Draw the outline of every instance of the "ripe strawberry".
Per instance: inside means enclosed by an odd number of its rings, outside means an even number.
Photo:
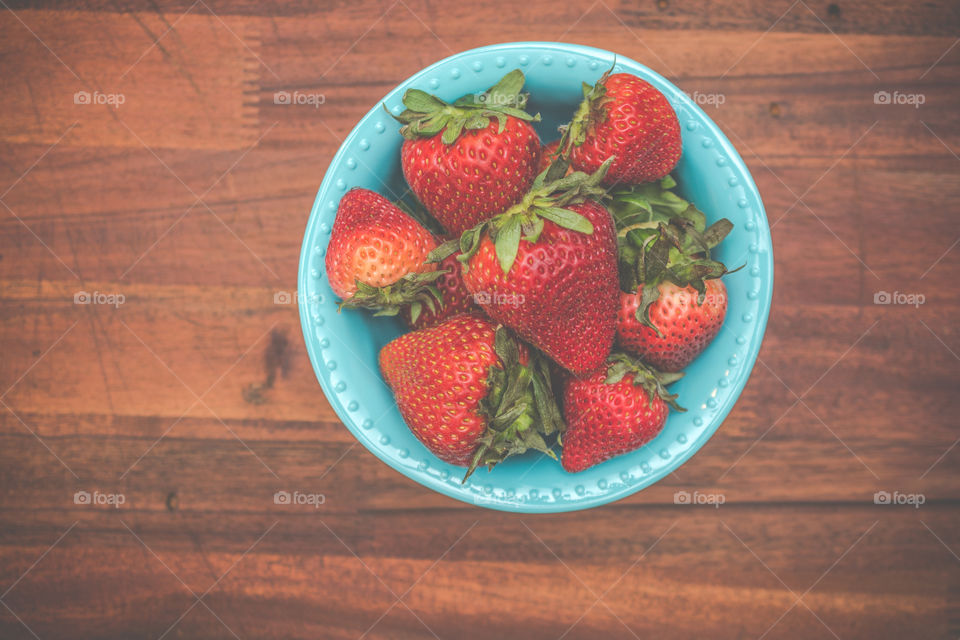
[[[614,337],[618,299],[615,230],[609,213],[603,206],[587,198],[603,191],[597,187],[606,165],[592,177],[578,172],[555,182],[544,184],[545,174],[539,175],[532,189],[518,205],[465,233],[460,241],[464,266],[464,282],[478,304],[493,318],[513,329],[523,338],[543,351],[561,366],[578,375],[587,374],[599,368],[610,351]],[[430,257],[435,260],[456,247],[456,242],[443,244]]]
[[[402,98],[407,110],[395,118],[405,125],[399,129],[406,139],[402,146],[401,163],[404,176],[413,192],[449,233],[458,234],[503,211],[520,200],[535,178],[540,156],[540,140],[530,122],[540,119],[525,112],[526,95],[520,93],[525,79],[521,71],[515,70],[506,75],[493,87],[483,94],[469,94],[450,104],[419,90],[409,89]]]
[[[370,308],[389,314],[398,312],[401,305],[426,298],[432,294],[429,284],[442,275],[425,262],[425,258],[436,245],[433,236],[413,219],[385,198],[367,189],[356,188],[349,191],[340,201],[325,259],[327,276],[334,293],[343,300],[341,306]]]
[[[458,315],[436,326],[405,334],[386,345],[380,352],[379,361],[385,380],[394,392],[401,414],[414,435],[434,454],[450,464],[469,467],[463,481],[481,464],[490,468],[510,455],[535,448],[555,458],[543,437],[562,431],[563,423],[552,393],[548,362],[537,353],[530,354],[507,330],[480,316]]]
[[[567,472],[579,472],[614,457],[634,450],[650,441],[662,430],[671,407],[680,411],[685,411],[675,402],[676,396],[665,391],[665,386],[679,378],[683,374],[661,374],[622,354],[616,354],[610,358],[610,367],[581,380],[569,375],[563,382],[562,397],[563,412],[568,426],[563,438],[561,464]]]
[[[725,318],[727,306],[726,288],[720,279],[705,280],[706,293],[702,304],[698,304],[699,293],[691,286],[681,288],[671,282],[664,282],[658,285],[659,293],[657,300],[648,306],[648,316],[651,323],[659,329],[660,335],[653,329],[637,320],[636,313],[642,299],[644,285],[640,285],[636,294],[621,292],[621,306],[618,316],[617,336],[619,345],[625,350],[640,357],[658,369],[669,372],[680,371],[696,358],[717,335]]]
[[[458,314],[476,312],[481,312],[474,302],[474,298],[466,288],[462,277],[461,264],[457,259],[457,253],[444,259],[436,268],[444,273],[435,281],[434,285],[441,296],[438,304],[414,304],[407,307],[402,312],[404,320],[413,329],[421,329],[437,325]]]
[[[607,174],[603,184],[636,184],[658,180],[674,169],[681,155],[681,131],[675,112],[664,95],[649,83],[631,74],[621,73],[611,75],[608,70],[591,89],[585,85],[586,95],[564,135],[563,145],[574,169],[590,173],[594,171],[610,156],[617,157]]]
[[[724,218],[707,228],[704,214],[668,189],[676,185],[668,178],[658,183],[618,190],[609,194],[609,203],[618,227],[621,299],[617,325],[618,343],[622,349],[641,358],[662,371],[675,372],[685,367],[706,348],[719,331],[727,311],[726,286],[718,279],[728,272],[724,264],[711,259],[710,252],[732,230],[732,224]]]

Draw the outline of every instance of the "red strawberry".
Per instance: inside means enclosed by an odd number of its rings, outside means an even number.
[[[531,116],[522,110],[527,97],[520,93],[525,79],[521,71],[516,70],[506,75],[498,84],[482,94],[470,94],[450,104],[419,90],[409,89],[402,100],[407,110],[395,118],[405,125],[400,129],[405,138],[401,153],[402,171],[411,189],[428,210],[449,232],[457,235],[513,205],[523,197],[536,176],[540,155],[540,140],[530,121],[539,120],[539,116]]]
[[[587,196],[596,195],[603,171],[591,177],[578,173],[544,186],[542,175],[521,203],[462,235],[461,245],[466,251],[459,259],[465,262],[463,280],[476,302],[493,318],[510,327],[566,369],[578,375],[584,375],[600,367],[611,348],[614,336],[618,298],[615,230],[609,212]],[[449,243],[438,248],[435,256],[449,249]]]
[[[413,304],[403,310],[403,318],[412,329],[421,329],[437,325],[458,314],[481,311],[474,302],[472,294],[467,290],[462,277],[461,264],[457,259],[457,253],[446,258],[434,268],[446,272],[433,283],[440,294],[439,304],[422,304],[414,309]]]
[[[564,146],[575,169],[589,173],[595,171],[609,156],[617,156],[605,178],[604,184],[635,184],[657,180],[667,175],[676,166],[681,154],[681,131],[675,112],[664,95],[649,83],[631,74],[621,73],[610,75],[608,70],[587,94],[565,133]]]
[[[503,328],[480,316],[458,315],[437,326],[405,334],[386,345],[380,352],[379,361],[385,380],[394,392],[401,414],[414,435],[434,454],[450,464],[469,467],[465,479],[480,464],[491,467],[508,456],[534,448],[555,457],[543,437],[562,430],[562,421],[552,395],[548,363],[540,355],[531,355]]]
[[[360,306],[395,313],[401,304],[426,296],[429,283],[440,276],[425,259],[436,244],[432,235],[413,219],[385,198],[369,190],[357,188],[349,191],[340,201],[325,259],[327,276],[334,293],[343,300],[344,306]]]
[[[724,218],[707,228],[704,213],[669,190],[675,183],[668,178],[660,182],[615,191],[609,194],[609,204],[618,228],[621,298],[617,327],[618,344],[626,351],[641,358],[662,371],[675,372],[685,367],[702,352],[719,331],[725,317],[727,305],[726,288],[719,278],[728,272],[725,265],[712,259],[710,253],[732,229],[732,224]]]
[[[561,464],[567,472],[579,472],[616,456],[635,450],[650,441],[662,430],[669,412],[668,406],[683,411],[675,402],[676,396],[667,393],[663,386],[681,377],[678,375],[660,374],[623,355],[611,356],[611,365],[608,370],[600,370],[585,380],[567,376],[563,384],[562,395],[563,412],[568,426],[563,438]]]
[[[725,317],[727,308],[726,286],[718,279],[705,280],[706,293],[702,304],[698,304],[698,292],[692,287],[681,288],[669,281],[659,284],[659,297],[648,307],[649,321],[660,330],[660,335],[637,320],[636,313],[642,299],[643,284],[635,294],[621,293],[621,306],[618,317],[617,336],[619,345],[625,350],[640,357],[658,369],[669,372],[675,372],[684,368],[702,352],[719,332]]]

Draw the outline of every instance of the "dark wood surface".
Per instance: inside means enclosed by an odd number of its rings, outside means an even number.
[[[699,0],[461,3],[416,0],[288,3],[210,0],[0,2],[0,401],[0,638],[61,638],[956,638],[960,633],[960,446],[960,336],[955,275],[960,262],[960,6],[956,2]],[[707,110],[739,149],[760,187],[773,228],[777,283],[766,341],[750,381],[722,428],[696,456],[663,482],[613,505],[570,515],[520,516],[482,510],[433,493],[387,468],[355,442],[325,401],[306,358],[295,307],[274,304],[274,292],[294,289],[301,234],[318,184],[340,141],[364,112],[400,80],[454,51],[511,40],[556,40],[600,46],[644,62],[689,92],[722,93],[725,103]],[[278,508],[271,497],[280,488],[324,493],[320,509]],[[322,109],[274,105],[273,91],[297,89],[325,94]],[[74,504],[76,490],[124,495],[120,508]],[[723,494],[722,507],[675,505],[675,491]],[[75,305],[80,290],[123,293],[123,306]],[[920,508],[873,504],[877,490],[924,496]],[[923,294],[923,306],[875,305],[878,291]],[[74,104],[77,91],[124,95],[121,107]],[[922,106],[874,104],[876,91],[924,95]]]

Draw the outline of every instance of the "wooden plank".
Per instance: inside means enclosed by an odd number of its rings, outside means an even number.
[[[487,637],[522,633],[531,637],[556,637],[572,625],[571,637],[630,637],[630,632],[678,638],[701,633],[717,638],[758,636],[776,623],[772,637],[829,637],[827,627],[842,637],[892,637],[895,633],[940,637],[951,633],[949,595],[955,587],[954,559],[923,523],[950,545],[957,545],[955,513],[925,507],[923,513],[897,508],[701,509],[678,507],[647,509],[601,508],[586,519],[576,514],[527,519],[512,515],[431,513],[352,516],[252,517],[100,512],[75,515],[79,523],[4,599],[42,637],[60,638],[67,625],[75,635],[119,636],[134,630],[160,634],[194,601],[188,588],[200,594],[215,584],[205,601],[235,632],[258,637],[358,637],[409,587],[403,602],[440,637]],[[33,519],[5,525],[0,551],[5,582],[12,582],[70,526],[41,512]],[[375,625],[381,637],[427,637],[430,633],[400,604]],[[176,625],[185,636],[217,637],[226,631],[202,605]],[[0,615],[5,637],[22,632],[8,612]],[[605,591],[602,604],[588,608]],[[792,609],[796,593],[804,601]],[[876,578],[862,580],[865,570]]]
[[[177,22],[171,36],[164,37],[171,24],[165,16],[22,11],[15,15],[6,11],[0,14],[0,32],[5,34],[0,47],[0,56],[19,60],[5,73],[5,90],[0,97],[0,106],[6,115],[0,126],[0,141],[121,147],[242,148],[256,141],[256,111],[248,96],[257,79],[256,36],[243,21],[189,16]]]
[[[960,20],[956,6],[944,0],[909,5],[891,0],[847,0],[840,2],[825,0],[809,0],[804,6],[791,0],[767,1],[699,0],[680,2],[658,1],[646,3],[610,1],[601,7],[589,2],[572,5],[556,5],[541,1],[526,3],[521,7],[501,0],[485,4],[484,25],[492,31],[519,20],[532,30],[542,25],[564,28],[586,12],[597,12],[610,25],[619,18],[633,29],[643,30],[686,31],[698,29],[718,30],[765,31],[775,24],[778,32],[826,32],[828,28],[838,33],[900,34],[921,36],[931,34],[954,35],[950,28]],[[350,12],[373,15],[386,11],[393,4],[382,0],[358,2],[303,1],[287,4],[205,0],[202,6],[186,0],[163,0],[159,2],[87,0],[69,3],[59,0],[11,1],[8,5],[14,9],[74,10],[101,13],[160,12],[172,15],[213,12],[221,16],[304,17],[321,14],[328,16],[333,26],[339,26]],[[473,17],[467,7],[410,0],[404,3],[426,22],[434,26],[461,23]]]

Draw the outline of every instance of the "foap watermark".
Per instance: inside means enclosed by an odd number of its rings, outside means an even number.
[[[318,108],[325,103],[325,95],[320,93],[307,93],[299,91],[276,91],[273,97],[274,104],[280,105],[311,106],[314,108]]]
[[[274,504],[284,506],[288,505],[299,506],[311,506],[315,509],[319,509],[321,505],[325,504],[326,499],[324,494],[320,493],[308,493],[297,491],[290,492],[283,490],[279,490],[274,494],[273,499]]]
[[[701,305],[699,293],[695,291],[684,289],[673,294],[675,301],[678,305]],[[727,298],[726,293],[705,293],[701,304],[713,306],[722,306],[726,304]]]
[[[125,295],[121,293],[109,293],[97,291],[90,293],[86,291],[79,291],[74,294],[74,304],[87,304],[108,305],[118,307],[125,303]]]
[[[706,493],[698,491],[689,492],[684,490],[681,490],[674,493],[673,500],[675,504],[682,505],[709,505],[718,508],[726,502],[725,495],[721,493]]]
[[[106,105],[118,108],[124,104],[126,100],[125,95],[121,93],[105,93],[98,91],[90,92],[82,90],[73,93],[73,103],[79,105]]]
[[[286,305],[297,304],[300,298],[299,292],[295,290],[296,291],[275,291],[273,297],[274,304],[281,305]],[[318,303],[322,301],[321,295],[317,294],[306,296],[306,303]]]
[[[873,99],[874,103],[880,105],[910,105],[918,108],[925,103],[926,99],[925,94],[917,93],[905,93],[898,91],[889,92],[882,90],[875,92]]]
[[[881,505],[908,505],[918,509],[926,500],[924,494],[918,493],[902,493],[898,491],[889,492],[885,491],[878,491],[874,493],[873,500],[874,504]]]
[[[694,102],[701,107],[710,106],[718,108],[726,102],[726,96],[722,93],[706,93],[698,91],[694,91],[691,93],[687,93],[688,97]]]
[[[521,109],[525,108],[527,101],[527,96],[523,94],[508,95],[497,93],[492,94],[488,92],[478,92],[472,94],[472,102],[477,105],[492,106],[506,106]]]
[[[73,496],[73,501],[75,505],[90,506],[111,506],[118,509],[127,502],[124,494],[120,493],[104,493],[97,490],[90,492],[83,490],[77,490]]]
[[[473,300],[476,305],[490,305],[519,307],[525,303],[525,297],[523,294],[511,293],[493,293],[483,291],[473,294]]]
[[[879,291],[874,293],[874,304],[881,305],[912,305],[916,308],[925,303],[925,298],[924,294],[918,293],[906,293],[895,291],[892,293],[885,291]]]

